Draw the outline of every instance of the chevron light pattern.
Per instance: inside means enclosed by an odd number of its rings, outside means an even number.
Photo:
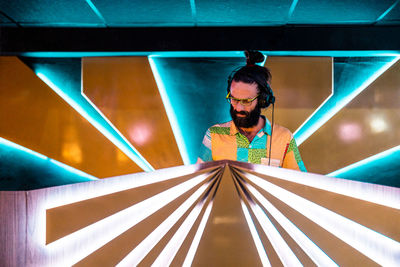
[[[26,246],[32,252],[27,256],[26,263],[39,263],[43,266],[78,266],[98,264],[124,266],[148,265],[161,266],[207,266],[211,265],[224,266],[264,266],[282,264],[286,266],[297,266],[314,264],[320,266],[350,265],[356,262],[363,265],[378,264],[393,267],[400,259],[400,247],[398,230],[400,199],[400,189],[265,166],[229,161],[219,161],[204,164],[175,167],[147,173],[141,173],[70,185],[27,191],[27,207],[30,213],[27,224],[28,234]],[[113,202],[113,209],[103,209],[104,205]]]

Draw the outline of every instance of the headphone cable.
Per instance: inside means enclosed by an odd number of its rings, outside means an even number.
[[[269,159],[268,166],[270,166],[271,156],[272,139],[273,130],[274,126],[274,103],[272,103],[272,119],[271,134],[270,138],[269,151]]]

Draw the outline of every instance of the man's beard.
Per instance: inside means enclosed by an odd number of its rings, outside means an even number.
[[[231,104],[230,110],[230,114],[237,128],[250,128],[256,126],[258,122],[261,112],[261,107],[260,109],[258,102],[256,106],[252,111],[249,112],[245,111],[236,111]],[[246,116],[244,117],[238,117],[237,114],[242,114]]]

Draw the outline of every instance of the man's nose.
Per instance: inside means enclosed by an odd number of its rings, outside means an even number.
[[[237,111],[241,111],[245,110],[245,108],[239,101],[236,105],[235,110]]]

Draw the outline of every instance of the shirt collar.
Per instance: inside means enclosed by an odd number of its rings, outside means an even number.
[[[269,121],[265,116],[261,115],[265,120],[265,124],[263,128],[259,131],[268,134],[266,135],[271,135],[271,125]],[[231,121],[230,128],[230,135],[235,135],[239,132],[236,126],[233,121]]]

